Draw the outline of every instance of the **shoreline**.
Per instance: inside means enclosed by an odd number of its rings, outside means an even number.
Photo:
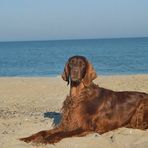
[[[9,147],[14,148],[33,148],[37,147],[17,140],[22,137],[28,136],[34,133],[38,132],[42,130],[46,130],[50,129],[54,127],[54,116],[59,118],[60,114],[60,110],[63,102],[69,93],[69,87],[66,82],[62,80],[60,76],[56,77],[0,77],[0,141],[0,148],[7,148]],[[136,147],[135,148],[141,147],[148,148],[148,141],[147,137],[148,135],[148,130],[144,131],[133,129],[120,128],[114,131],[109,132],[102,135],[96,134],[92,134],[85,137],[79,137],[67,138],[63,140],[54,146],[50,145],[45,146],[43,145],[39,146],[39,148],[65,148],[65,144],[69,148],[91,148],[89,147],[98,148],[106,148],[104,147],[112,148]],[[148,74],[138,75],[125,75],[123,76],[119,75],[115,76],[115,75],[110,76],[98,75],[98,78],[94,80],[94,83],[100,85],[98,86],[118,91],[123,91],[127,90],[132,91],[139,91],[143,92],[148,93]],[[53,116],[45,116],[48,114]],[[109,138],[113,136],[113,139]]]
[[[19,75],[17,76],[0,76],[0,78],[58,78],[62,76],[60,75],[41,75],[43,76],[37,75],[25,75],[27,76],[21,75],[23,76]],[[97,76],[101,76],[101,77],[105,76],[109,77],[110,76],[139,76],[137,75],[143,76],[148,75],[148,73],[140,73],[132,74],[134,73],[128,74],[101,74],[97,73]]]

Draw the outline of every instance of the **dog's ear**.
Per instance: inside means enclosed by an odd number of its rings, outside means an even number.
[[[65,65],[63,74],[62,75],[63,80],[68,82],[67,85],[69,84],[69,68],[68,63],[69,63],[68,61]]]
[[[87,64],[86,73],[83,79],[83,82],[85,86],[89,86],[93,80],[97,78],[97,76],[96,72],[93,67],[91,63],[87,61]]]

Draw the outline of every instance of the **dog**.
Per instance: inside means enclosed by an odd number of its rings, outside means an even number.
[[[90,133],[96,132],[100,134],[122,127],[124,127],[144,130],[148,128],[148,94],[142,92],[130,91],[126,91],[118,92],[100,87],[92,82],[97,76],[96,72],[91,64],[85,57],[81,56],[74,56],[69,58],[65,66],[64,71],[62,75],[63,80],[67,82],[70,87],[70,93],[67,97],[63,103],[62,112],[62,118],[61,122],[58,126],[53,129],[39,132],[30,136],[25,138],[19,139],[28,143],[31,142],[36,143],[53,144],[58,142],[64,138],[76,136],[84,136]]]

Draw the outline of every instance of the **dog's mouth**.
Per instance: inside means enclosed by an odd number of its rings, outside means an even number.
[[[80,79],[75,77],[71,77],[70,79],[72,83],[78,84],[82,81]]]
[[[78,80],[76,81],[71,81],[73,86],[77,86],[82,82]]]

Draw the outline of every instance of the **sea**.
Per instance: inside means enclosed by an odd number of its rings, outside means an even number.
[[[81,55],[86,57],[93,65],[98,75],[118,75],[141,74],[148,74],[148,37],[143,38],[129,38],[107,39],[91,39],[69,40],[63,40],[41,41],[22,41],[4,42],[0,42],[0,77],[38,77],[59,76],[63,72],[64,66],[67,61],[69,57],[76,55]]]

